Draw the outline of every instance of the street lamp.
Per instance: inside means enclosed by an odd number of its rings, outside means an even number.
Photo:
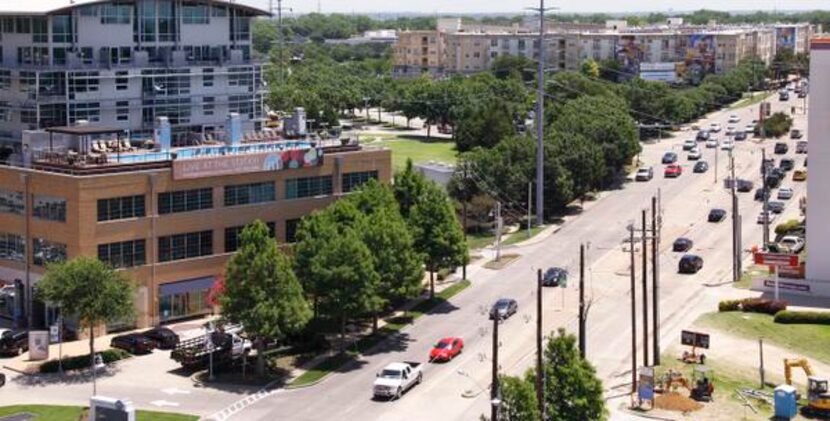
[[[208,349],[209,361],[209,381],[214,381],[213,360],[213,349],[214,345],[213,343],[212,334],[214,330],[213,322],[209,322],[205,327],[205,343]]]

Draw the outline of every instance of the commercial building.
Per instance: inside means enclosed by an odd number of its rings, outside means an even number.
[[[167,116],[171,125],[174,144],[183,145],[222,127],[226,114],[233,112],[241,115],[244,131],[260,129],[264,88],[260,64],[251,58],[251,20],[268,12],[231,0],[48,0],[16,1],[0,3],[0,143],[19,150],[22,131],[73,124],[82,120],[129,131],[133,137],[142,138],[151,134],[156,116]]]
[[[278,244],[292,243],[300,218],[327,205],[373,178],[387,183],[391,178],[391,151],[380,148],[367,148],[348,140],[314,140],[303,135],[286,140],[281,133],[270,130],[244,135],[240,117],[233,114],[225,125],[232,129],[209,144],[185,147],[171,147],[169,123],[159,117],[154,140],[127,143],[120,129],[89,124],[61,127],[23,133],[24,151],[21,166],[0,165],[0,280],[11,287],[3,290],[15,305],[0,306],[1,316],[21,316],[25,285],[37,286],[47,264],[85,255],[94,256],[128,273],[137,283],[137,328],[210,312],[209,291],[224,275],[226,262],[239,245],[239,233],[246,224],[258,219],[267,223]],[[40,304],[34,305],[35,326],[51,323],[57,312]]]

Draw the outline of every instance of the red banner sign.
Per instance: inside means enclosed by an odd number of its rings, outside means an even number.
[[[754,264],[776,266],[799,266],[799,256],[794,254],[768,253],[759,252],[754,254]]]
[[[323,165],[323,150],[319,148],[310,148],[308,149],[298,149],[275,152],[229,155],[210,157],[179,159],[173,161],[173,178],[177,180],[219,176],[244,173],[275,171]]]

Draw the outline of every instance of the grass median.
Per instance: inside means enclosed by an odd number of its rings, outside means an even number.
[[[86,408],[78,406],[36,405],[14,405],[8,406],[0,407],[0,417],[4,417],[21,414],[30,414],[34,416],[32,421],[76,421],[86,412]],[[136,415],[137,421],[197,421],[199,417],[192,415],[181,414],[165,412],[145,411],[137,410]]]
[[[298,377],[287,386],[291,388],[303,387],[314,383],[353,360],[363,351],[370,349],[404,328],[462,291],[471,285],[470,280],[462,280],[437,293],[434,298],[421,301],[403,315],[388,319],[386,324],[375,333],[363,337],[356,342],[353,350],[336,354],[324,360]]]

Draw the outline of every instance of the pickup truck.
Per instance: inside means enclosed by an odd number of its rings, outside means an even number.
[[[792,253],[800,253],[803,249],[805,244],[804,240],[796,236],[789,235],[783,237],[779,242],[779,246],[783,246],[787,250]]]
[[[377,398],[392,398],[399,399],[403,393],[421,382],[423,377],[422,368],[422,364],[415,362],[402,362],[388,364],[382,371],[378,373],[373,385],[373,395]]]
[[[213,357],[213,364],[220,365],[238,359],[251,350],[251,342],[239,336],[236,331],[216,331],[209,335],[204,335],[180,342],[171,353],[171,358],[182,365],[185,369],[192,370],[207,367],[212,353]]]

